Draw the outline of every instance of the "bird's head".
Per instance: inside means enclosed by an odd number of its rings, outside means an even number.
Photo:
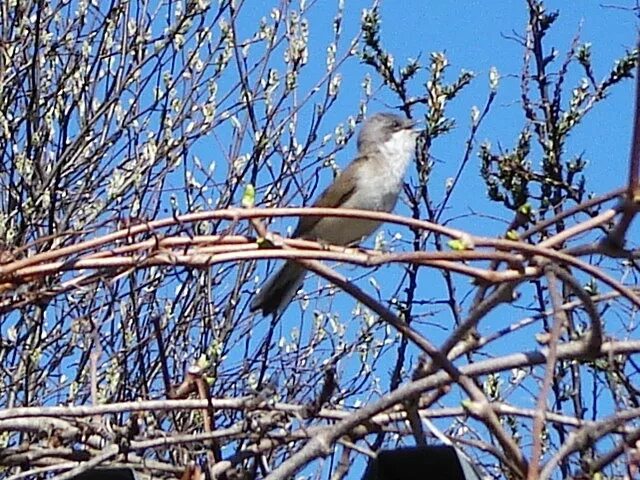
[[[392,113],[376,113],[365,121],[359,134],[357,142],[358,151],[362,153],[373,150],[378,150],[385,144],[391,142],[399,148],[403,150],[412,151],[415,147],[415,142],[418,132],[414,128],[416,123],[413,121]]]

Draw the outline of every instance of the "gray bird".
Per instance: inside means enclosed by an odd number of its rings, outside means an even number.
[[[358,155],[350,164],[318,198],[312,207],[336,207],[388,212],[393,210],[403,186],[403,179],[414,150],[417,133],[413,122],[392,113],[377,113],[364,122],[358,137],[357,143]],[[335,217],[301,217],[292,237],[319,241],[336,245],[349,245],[359,242],[374,232],[381,223],[377,221]],[[288,305],[303,282],[306,269],[291,259],[276,273],[267,280],[250,304],[250,311],[262,310],[263,315],[281,313]]]

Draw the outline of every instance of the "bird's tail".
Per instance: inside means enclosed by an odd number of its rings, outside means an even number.
[[[277,314],[283,311],[291,301],[303,282],[305,273],[305,269],[300,265],[292,261],[287,261],[280,270],[271,276],[263,285],[259,293],[255,295],[250,304],[250,311],[262,310],[263,315]]]

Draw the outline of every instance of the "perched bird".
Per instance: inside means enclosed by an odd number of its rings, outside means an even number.
[[[320,196],[312,207],[326,207],[359,209],[386,212],[393,210],[403,186],[403,179],[414,150],[417,134],[412,121],[391,113],[377,113],[365,121],[358,136],[357,145],[358,155]],[[301,217],[292,237],[320,241],[330,244],[349,245],[361,241],[376,230],[380,221],[324,216]],[[290,259],[281,269],[267,280],[250,304],[251,311],[262,310],[263,315],[282,313],[304,281],[305,268]]]

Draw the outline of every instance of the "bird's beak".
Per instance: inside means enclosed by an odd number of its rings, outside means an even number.
[[[404,124],[403,128],[408,130],[412,130],[417,126],[418,122],[414,120],[408,119],[406,119]]]
[[[409,119],[408,118],[405,122],[404,129],[407,130],[411,131],[413,134],[417,135],[422,131],[419,127],[420,121],[413,120]]]

